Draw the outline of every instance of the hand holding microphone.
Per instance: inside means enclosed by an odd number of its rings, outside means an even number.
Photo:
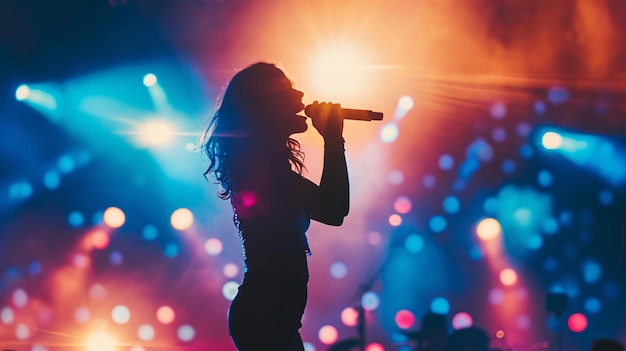
[[[362,121],[383,120],[383,113],[379,112],[375,112],[370,110],[350,109],[344,108],[340,108],[340,114],[344,120],[358,120]],[[313,119],[323,113],[323,107],[325,103],[320,104],[316,100],[314,103],[306,106],[304,110],[305,114],[309,117]]]
[[[305,107],[305,114],[312,119],[312,123],[315,128],[322,136],[327,143],[336,143],[342,141],[343,124],[342,109],[340,104],[322,102],[321,104],[316,101],[314,103]]]

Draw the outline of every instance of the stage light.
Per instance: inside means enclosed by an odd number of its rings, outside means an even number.
[[[21,84],[16,90],[15,96],[18,102],[19,101],[23,101],[27,99],[30,95],[31,90],[30,89],[28,86],[29,85]]]
[[[224,284],[222,288],[222,293],[224,297],[228,300],[232,301],[235,297],[236,296],[238,291],[239,283],[238,283],[234,281],[229,281]]]
[[[29,327],[26,324],[22,323],[18,323],[15,329],[15,334],[18,340],[26,340],[31,336],[31,332]]]
[[[239,274],[239,267],[237,264],[231,263],[229,263],[224,266],[223,271],[224,276],[225,276],[229,278],[233,278]]]
[[[562,136],[555,132],[545,132],[541,138],[541,142],[544,148],[549,149],[557,149],[561,147],[563,143],[563,139]]]
[[[385,348],[379,343],[374,342],[369,344],[365,347],[365,351],[385,351]]]
[[[447,222],[445,218],[441,216],[437,215],[430,218],[429,223],[429,227],[431,231],[435,233],[439,233],[445,230],[447,226]]]
[[[188,342],[192,340],[195,336],[195,329],[190,325],[183,325],[178,328],[178,329],[177,333],[178,337],[181,341]]]
[[[490,290],[488,294],[488,301],[493,305],[500,305],[504,300],[504,292],[501,290],[496,288],[491,290]]]
[[[375,292],[369,291],[365,293],[364,293],[361,299],[361,304],[365,310],[370,311],[372,311],[378,308],[380,303],[380,298]]]
[[[499,277],[502,284],[506,286],[510,286],[514,285],[517,281],[518,277],[517,273],[512,269],[510,268],[506,268],[501,271]]]
[[[443,206],[443,208],[445,212],[450,214],[454,214],[458,212],[460,208],[460,202],[457,197],[453,196],[449,196],[444,199]]]
[[[483,240],[490,240],[495,238],[501,234],[501,228],[500,224],[496,219],[492,218],[485,218],[479,222],[476,228],[476,232],[478,237]]]
[[[325,50],[319,50],[320,54],[313,60],[311,70],[311,77],[318,90],[328,95],[331,100],[341,98],[348,96],[357,96],[361,95],[366,85],[368,72],[362,58],[365,56],[350,48],[342,47],[335,47]]]
[[[440,169],[445,171],[448,170],[452,169],[454,166],[454,161],[453,157],[447,154],[445,154],[439,157],[438,164]]]
[[[122,226],[126,221],[126,217],[123,211],[116,207],[108,207],[104,212],[103,217],[104,223],[108,226],[112,228],[118,228]]]
[[[330,274],[333,278],[338,279],[344,278],[346,276],[347,272],[347,266],[342,262],[335,262],[331,264],[330,269]]]
[[[405,214],[409,212],[412,208],[412,203],[411,199],[407,196],[399,196],[394,202],[394,207],[395,211],[401,214]]]
[[[601,277],[602,273],[602,268],[597,262],[589,260],[590,261],[586,261],[583,265],[583,277],[586,283],[593,283],[598,281]]]
[[[415,322],[415,317],[414,315],[411,311],[407,310],[401,310],[396,313],[395,317],[395,321],[397,326],[402,329],[407,329],[411,327],[412,327]]]
[[[396,214],[393,214],[389,216],[388,221],[389,224],[394,227],[398,227],[402,222],[402,218],[400,215]]]
[[[423,249],[424,245],[424,241],[422,237],[418,234],[412,234],[408,236],[407,237],[405,241],[405,249],[409,252],[414,254],[418,253]]]
[[[346,307],[341,313],[341,320],[344,325],[349,326],[356,326],[358,322],[358,318],[359,314],[357,310],[356,309],[351,307]]]
[[[570,330],[577,333],[582,332],[586,329],[588,325],[588,321],[586,317],[586,316],[581,313],[573,313],[568,319],[568,326]]]
[[[105,230],[96,229],[89,234],[89,239],[94,248],[99,249],[104,249],[109,245],[110,239],[108,234]]]
[[[126,306],[122,305],[116,305],[112,310],[111,315],[114,322],[118,324],[125,324],[130,320],[131,316],[130,310]]]
[[[204,247],[205,251],[208,254],[212,256],[216,256],[220,254],[223,250],[223,246],[222,241],[216,238],[210,238],[205,242]]]
[[[327,345],[328,345],[332,344],[336,342],[338,338],[338,333],[335,327],[334,327],[330,325],[326,325],[319,329],[318,336],[321,342]]]
[[[175,313],[173,309],[169,306],[162,306],[157,309],[156,316],[158,321],[163,324],[170,324],[174,321],[175,315]]]
[[[166,257],[172,258],[178,256],[178,255],[180,251],[180,247],[175,243],[168,243],[164,248],[163,250]]]
[[[86,347],[86,351],[115,351],[117,348],[117,343],[114,337],[107,333],[103,332],[98,332],[93,334],[88,337],[85,345]]]
[[[409,96],[403,96],[399,98],[394,117],[398,119],[404,118],[408,112],[409,111],[413,108],[414,104],[414,103],[413,99]]]
[[[147,225],[143,228],[142,232],[142,236],[145,240],[150,241],[154,240],[158,236],[158,232],[157,228],[153,225]]]
[[[185,208],[179,208],[172,213],[170,221],[173,227],[178,230],[185,230],[189,228],[194,223],[194,218],[193,214],[189,209]]]
[[[430,309],[433,313],[439,314],[443,314],[444,315],[448,313],[450,309],[450,304],[447,299],[446,299],[442,297],[437,297],[431,302]]]
[[[390,124],[387,124],[381,129],[380,134],[381,141],[382,141],[386,143],[390,143],[396,140],[399,134],[399,130],[396,124],[392,123],[388,123]]]
[[[155,331],[153,327],[149,324],[143,324],[138,328],[137,333],[137,335],[141,341],[150,341],[154,339],[155,335]]]
[[[473,325],[473,320],[470,314],[469,314],[465,312],[460,312],[455,315],[452,320],[452,325],[454,329],[459,330],[457,329],[462,329],[470,327]]]
[[[14,319],[14,314],[13,310],[9,307],[3,307],[0,311],[0,322],[1,320],[3,324],[9,324],[13,323]]]
[[[399,99],[398,106],[405,110],[409,110],[413,108],[414,104],[414,103],[413,99],[409,96],[403,96]]]
[[[174,129],[168,122],[161,120],[152,120],[154,121],[149,121],[141,125],[138,131],[140,146],[149,147],[161,147],[167,145],[174,137]]]
[[[15,289],[12,295],[12,299],[13,303],[16,307],[25,307],[28,303],[28,294],[23,289],[19,288]]]
[[[146,87],[150,87],[155,85],[157,82],[157,78],[155,74],[149,73],[150,74],[146,74],[143,78],[143,83]]]

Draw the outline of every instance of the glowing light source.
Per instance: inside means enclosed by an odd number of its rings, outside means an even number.
[[[402,96],[399,100],[398,104],[402,109],[409,110],[414,107],[414,102],[412,98],[409,96]]]
[[[372,311],[379,307],[380,302],[380,298],[375,292],[369,291],[365,293],[364,293],[361,299],[361,304],[365,310],[370,311]]]
[[[389,216],[388,221],[390,225],[395,227],[399,226],[402,222],[402,218],[400,215],[396,214],[393,214]]]
[[[239,283],[238,283],[234,281],[229,281],[223,285],[222,290],[223,296],[228,300],[232,301],[235,297],[236,296],[238,291]]]
[[[143,83],[146,87],[150,87],[155,85],[157,82],[157,78],[155,74],[149,73],[150,74],[146,74],[143,78]]]
[[[339,46],[325,50],[319,50],[320,54],[313,60],[311,71],[311,76],[316,86],[319,90],[335,97],[344,97],[349,94],[355,96],[361,94],[367,80],[367,71],[364,63],[362,54],[351,48]]]
[[[460,312],[455,315],[452,320],[452,324],[454,329],[461,329],[471,327],[473,323],[473,321],[472,316],[465,312]]]
[[[156,316],[158,321],[163,324],[169,324],[173,322],[175,317],[175,313],[173,309],[169,306],[162,306],[157,309]]]
[[[557,149],[561,147],[563,143],[563,139],[562,136],[555,132],[547,132],[542,135],[541,142],[545,149]]]
[[[173,128],[168,122],[161,120],[155,120],[144,123],[140,127],[138,133],[140,137],[139,141],[142,146],[149,147],[158,147],[166,145],[173,139],[175,133]]]
[[[233,278],[239,274],[239,268],[237,264],[231,263],[229,263],[225,265],[223,269],[223,273],[226,277],[231,278]]]
[[[397,212],[401,214],[405,214],[409,212],[412,208],[412,202],[410,198],[406,196],[399,196],[394,202],[394,208]]]
[[[573,313],[568,319],[568,327],[574,332],[578,332],[576,333],[582,332],[586,329],[588,325],[588,321],[585,315],[581,313]]]
[[[12,297],[13,304],[17,307],[25,307],[28,303],[28,296],[26,292],[22,289],[17,288],[19,289],[14,290]]]
[[[219,239],[215,238],[209,238],[205,243],[204,248],[207,253],[208,254],[212,256],[216,256],[220,254],[221,253],[223,249],[223,245],[221,241]]]
[[[485,218],[479,222],[476,228],[476,232],[478,237],[483,240],[490,240],[495,238],[501,234],[501,228],[500,224],[496,219],[492,218]]]
[[[335,262],[331,264],[330,269],[330,273],[333,278],[340,279],[345,277],[347,273],[347,266],[342,262]]]
[[[89,336],[86,341],[85,346],[87,351],[116,351],[117,343],[114,337],[107,333],[103,332],[98,332]]]
[[[418,234],[411,234],[406,238],[405,243],[405,247],[407,251],[414,254],[419,252],[423,249],[424,245],[424,239]]]
[[[120,209],[116,207],[108,207],[104,212],[103,217],[104,223],[108,226],[112,228],[118,228],[122,226],[125,222],[126,218],[124,212]]]
[[[349,326],[356,326],[358,322],[358,314],[357,310],[351,307],[348,307],[343,310],[341,314],[341,320],[344,325]]]
[[[28,85],[22,84],[16,89],[15,96],[18,101],[22,101],[28,99],[29,96],[31,91]]]
[[[177,333],[178,337],[181,341],[188,342],[192,340],[195,336],[195,329],[190,325],[183,325],[178,328],[178,329]]]
[[[412,327],[415,322],[415,317],[413,313],[411,311],[407,310],[401,310],[396,313],[395,317],[395,321],[399,328],[403,329],[407,329],[411,327]]]
[[[95,229],[97,230],[93,230],[89,235],[89,238],[90,242],[94,248],[98,249],[102,249],[106,248],[109,244],[110,240],[109,236],[107,232],[103,230]]]
[[[153,327],[149,324],[143,324],[137,329],[137,334],[140,340],[146,341],[150,341],[154,339],[155,335],[155,331]]]
[[[446,314],[449,312],[450,306],[448,300],[442,297],[436,297],[431,303],[430,308],[433,313],[442,314]]]
[[[500,280],[503,285],[508,286],[514,285],[517,281],[518,277],[516,272],[512,269],[510,268],[506,268],[501,271],[499,276]]]
[[[389,123],[382,127],[382,128],[380,132],[380,138],[382,142],[388,143],[392,142],[396,140],[399,134],[399,130],[397,125],[394,123]]]
[[[374,342],[369,344],[365,347],[365,351],[385,351],[385,348],[379,343]]]
[[[118,305],[113,308],[111,313],[112,317],[113,320],[118,324],[125,324],[129,321],[131,316],[130,311],[126,306],[122,305]]]
[[[189,228],[194,223],[194,218],[193,214],[189,209],[185,208],[179,208],[172,213],[170,220],[173,227],[178,230],[185,230]]]
[[[321,342],[327,345],[331,344],[337,341],[338,335],[336,328],[330,325],[326,325],[319,329],[318,335]]]

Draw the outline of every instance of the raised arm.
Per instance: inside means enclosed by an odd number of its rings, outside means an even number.
[[[342,224],[349,211],[349,182],[347,166],[345,155],[344,140],[342,136],[343,126],[343,119],[340,113],[340,105],[323,103],[320,109],[320,115],[313,118],[313,125],[324,138],[324,161],[320,184],[313,196],[315,200],[310,210],[310,218],[326,224],[338,226]]]

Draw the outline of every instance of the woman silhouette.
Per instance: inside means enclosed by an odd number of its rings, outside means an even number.
[[[306,117],[297,114],[304,109],[303,92],[296,90],[283,71],[273,64],[260,62],[249,66],[239,72],[231,79],[206,133],[209,137],[204,147],[210,163],[204,175],[213,174],[221,187],[218,197],[230,200],[234,213],[233,219],[242,243],[245,272],[243,281],[230,307],[228,320],[231,337],[239,350],[304,350],[299,330],[307,298],[308,269],[307,260],[310,251],[305,233],[312,219],[333,226],[340,226],[349,209],[349,185],[342,133],[343,127],[340,105],[314,102],[317,112],[311,122],[324,139],[324,164],[319,186],[302,176],[304,156],[297,141],[290,136],[307,130]]]

